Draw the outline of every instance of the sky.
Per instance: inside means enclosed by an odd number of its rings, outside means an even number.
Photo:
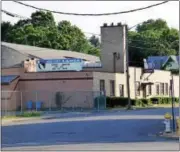
[[[161,18],[167,21],[168,25],[171,27],[179,29],[179,1],[170,1],[170,2],[148,9],[136,12],[126,14],[114,15],[110,16],[92,17],[82,16],[72,16],[56,14],[53,14],[56,22],[58,23],[59,21],[66,20],[70,21],[72,24],[77,26],[82,29],[83,32],[87,32],[91,33],[100,34],[100,27],[105,23],[110,24],[112,23],[116,24],[120,22],[124,24],[126,23],[130,27],[149,19],[156,19]],[[162,2],[163,1],[21,1],[23,2],[37,7],[64,12],[81,13],[103,13],[116,12],[128,10],[143,7],[154,4]],[[30,17],[32,12],[34,12],[37,10],[9,1],[2,1],[2,9],[25,17]],[[15,23],[20,19],[16,18],[13,18],[3,13],[2,14],[2,21],[10,21],[11,23]],[[88,38],[92,34],[85,33]]]

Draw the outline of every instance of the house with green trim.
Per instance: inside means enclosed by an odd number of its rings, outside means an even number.
[[[180,57],[178,56],[170,55],[172,56],[149,56],[147,60],[147,63],[153,65],[154,69],[173,71],[177,71],[176,70],[178,71],[179,67],[179,64],[178,64],[180,60]]]

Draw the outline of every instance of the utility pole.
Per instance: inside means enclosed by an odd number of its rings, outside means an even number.
[[[173,132],[175,132],[175,120],[174,107],[174,81],[172,71],[171,73],[171,78],[172,76],[171,83],[171,90],[172,104],[172,122],[173,128]]]
[[[128,45],[128,29],[126,24],[124,28],[126,28],[123,30],[125,30],[124,34],[125,38],[124,37],[125,41],[125,45],[126,57],[126,73],[127,87],[127,91],[128,101],[128,105],[127,109],[131,109],[131,105],[130,92],[130,85],[129,78],[130,80],[129,69],[129,60]]]

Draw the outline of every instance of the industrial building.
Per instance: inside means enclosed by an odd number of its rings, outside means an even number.
[[[170,71],[165,71],[157,69],[149,69],[134,67],[130,67],[127,69],[128,57],[126,44],[127,38],[127,26],[120,23],[116,25],[112,24],[110,25],[104,24],[101,28],[101,41],[102,45],[101,52],[101,60],[95,56],[69,51],[59,51],[51,49],[41,48],[30,46],[6,43],[2,42],[2,80],[1,85],[4,92],[2,99],[11,102],[9,109],[14,110],[21,104],[25,105],[28,100],[36,101],[37,99],[42,101],[44,107],[55,107],[55,95],[57,91],[64,92],[69,100],[63,105],[66,107],[79,107],[92,108],[94,103],[94,98],[103,93],[107,96],[128,97],[127,70],[129,71],[130,98],[134,99],[135,98],[166,97],[172,96],[170,86],[173,78],[174,90],[174,96],[179,98],[179,77],[176,75],[172,75]],[[58,59],[66,59],[74,61],[74,59],[81,59],[82,65],[78,64],[81,68],[76,72],[77,67],[69,63],[64,70],[58,70],[49,66],[50,62],[59,62]],[[37,63],[45,60],[49,67],[48,70],[37,71]],[[2,108],[7,106],[3,103]],[[27,92],[22,95],[21,92]]]

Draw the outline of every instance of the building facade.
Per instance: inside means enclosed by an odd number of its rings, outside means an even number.
[[[6,68],[2,69],[2,75],[5,77],[12,76],[17,76],[16,78],[8,82],[10,83],[1,83],[3,92],[2,101],[2,108],[8,109],[5,101],[9,101],[8,110],[16,110],[18,106],[23,104],[24,109],[27,101],[42,101],[45,108],[57,106],[55,98],[57,92],[63,92],[68,100],[64,103],[63,107],[76,107],[93,108],[94,104],[94,99],[103,93],[107,96],[127,97],[127,84],[126,63],[128,62],[126,44],[127,26],[120,24],[115,25],[111,24],[111,25],[104,24],[101,28],[102,41],[101,60],[100,66],[91,66],[99,60],[96,57],[94,60],[92,56],[82,57],[85,59],[89,59],[88,65],[84,66],[81,71],[76,72],[68,71],[60,71],[56,72],[52,70],[47,72],[44,71],[38,72],[29,66],[29,72],[26,66],[17,68]],[[144,69],[145,68],[129,67],[130,98],[134,99],[137,98],[165,97],[169,97],[172,95],[171,88],[171,80],[174,79],[174,96],[179,98],[179,77],[176,75],[172,75],[170,71],[160,70],[156,69],[152,72],[146,73]],[[34,57],[33,61],[40,59]],[[15,45],[17,50],[19,48]],[[31,59],[27,62],[30,63]],[[92,65],[91,62],[95,62]]]

